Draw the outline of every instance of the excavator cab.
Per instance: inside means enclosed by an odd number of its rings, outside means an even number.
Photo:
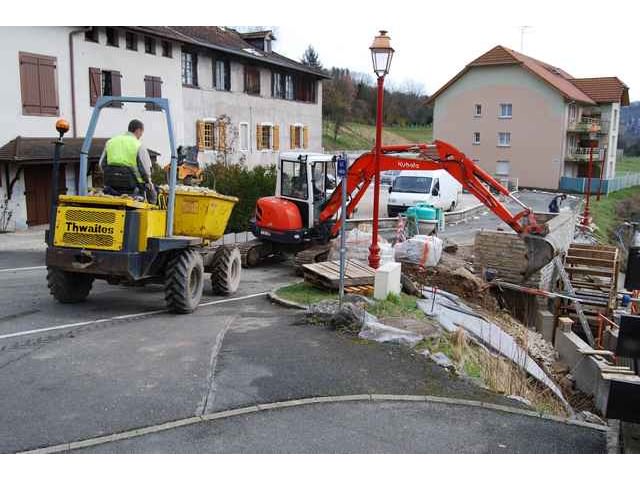
[[[300,244],[314,240],[318,230],[320,212],[336,187],[336,159],[332,155],[308,153],[285,152],[280,155],[277,165],[276,191],[274,196],[259,199],[256,208],[256,215],[252,223],[252,229],[255,236],[267,240],[274,240],[280,243],[291,244]]]

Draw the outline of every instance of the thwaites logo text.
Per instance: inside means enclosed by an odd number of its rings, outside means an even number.
[[[66,221],[65,223],[67,232],[78,233],[101,234],[114,234],[114,227],[111,227],[98,224],[86,224],[78,223],[71,221]]]
[[[416,169],[416,170],[420,168],[419,164],[417,162],[401,161],[399,163],[398,161],[398,166],[403,169]]]

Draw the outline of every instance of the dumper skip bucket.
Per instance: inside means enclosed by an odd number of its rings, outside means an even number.
[[[181,191],[176,191],[175,213],[173,225],[174,235],[192,236],[215,241],[223,235],[234,206],[239,200],[235,197],[222,195],[216,192],[190,191]]]

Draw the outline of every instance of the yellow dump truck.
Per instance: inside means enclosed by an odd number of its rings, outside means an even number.
[[[46,256],[48,286],[55,299],[63,303],[76,303],[86,300],[95,279],[105,280],[110,283],[135,286],[150,283],[164,284],[166,305],[172,312],[189,313],[198,307],[203,291],[205,273],[210,273],[212,292],[225,295],[234,293],[239,285],[241,274],[241,258],[239,250],[232,246],[217,246],[212,243],[223,235],[233,208],[239,199],[203,189],[184,190],[176,188],[176,159],[168,100],[160,98],[120,97],[102,97],[98,100],[85,138],[80,161],[79,195],[57,195],[55,191],[62,140],[66,127],[64,121],[57,124],[60,137],[55,147],[54,157],[52,209]],[[114,102],[154,103],[165,112],[172,152],[172,159],[168,190],[162,193],[157,205],[126,196],[95,195],[87,192],[87,156],[100,110]]]

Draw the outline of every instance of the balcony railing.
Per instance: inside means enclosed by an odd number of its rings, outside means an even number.
[[[587,147],[576,147],[568,149],[566,159],[572,161],[589,161],[591,148]],[[602,148],[593,148],[593,161],[600,161],[605,152],[606,149]]]
[[[584,132],[588,133],[591,132],[598,133],[602,131],[603,127],[603,123],[600,118],[596,117],[591,117],[583,116],[578,119],[575,119],[569,122],[568,129],[571,131],[580,132]]]

